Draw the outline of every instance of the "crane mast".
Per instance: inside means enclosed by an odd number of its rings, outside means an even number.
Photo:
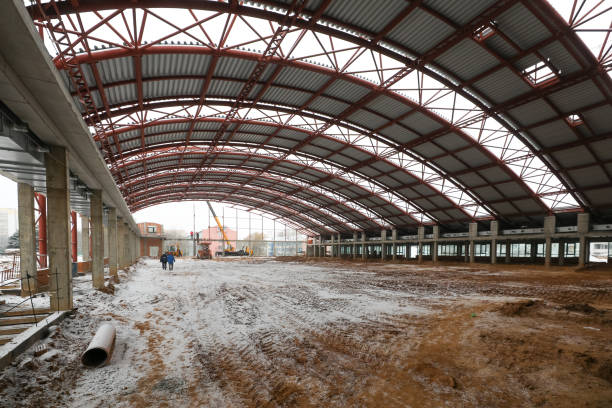
[[[229,248],[229,251],[233,252],[236,250],[235,249],[231,243],[224,230],[215,212],[210,203],[210,202],[206,201],[207,205],[213,216],[216,222],[223,237]]]

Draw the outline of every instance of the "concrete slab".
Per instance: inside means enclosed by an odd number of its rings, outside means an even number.
[[[14,359],[43,337],[49,326],[60,323],[71,311],[62,311],[60,312],[56,312],[39,322],[37,326],[33,326],[16,336],[9,342],[0,347],[0,370],[1,370],[11,363]]]

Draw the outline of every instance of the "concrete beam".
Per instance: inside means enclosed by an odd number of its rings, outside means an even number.
[[[70,212],[69,179],[68,154],[66,148],[51,145],[49,153],[45,153],[47,199],[47,221],[49,268],[49,277],[51,294],[50,299],[50,308],[59,311],[72,309],[73,305],[72,290],[72,265],[70,253],[71,249]]]
[[[33,187],[28,184],[22,183],[18,183],[18,215],[20,255],[21,296],[26,296],[37,292],[37,281],[36,239],[35,226],[34,203],[34,192]]]
[[[90,199],[90,209],[92,229],[92,263],[91,267],[92,271],[93,288],[100,289],[104,287],[104,242],[103,217],[102,190],[93,190]]]

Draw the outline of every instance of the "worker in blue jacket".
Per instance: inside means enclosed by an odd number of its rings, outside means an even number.
[[[167,260],[169,268],[169,270],[173,270],[173,265],[175,261],[174,255],[171,253],[170,252],[167,256]]]

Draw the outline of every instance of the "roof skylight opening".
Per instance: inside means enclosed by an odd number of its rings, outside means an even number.
[[[552,65],[548,59],[546,62],[540,61],[533,65],[524,69],[522,73],[524,77],[532,86],[537,87],[541,87],[551,85],[559,80],[558,75],[560,75],[561,71],[555,69]]]
[[[481,42],[492,36],[496,34],[496,31],[494,27],[495,23],[496,22],[492,21],[488,24],[484,25],[478,28],[474,31],[473,37],[476,41]]]
[[[575,127],[583,124],[583,121],[579,114],[570,114],[565,118],[567,122],[570,126]]]

